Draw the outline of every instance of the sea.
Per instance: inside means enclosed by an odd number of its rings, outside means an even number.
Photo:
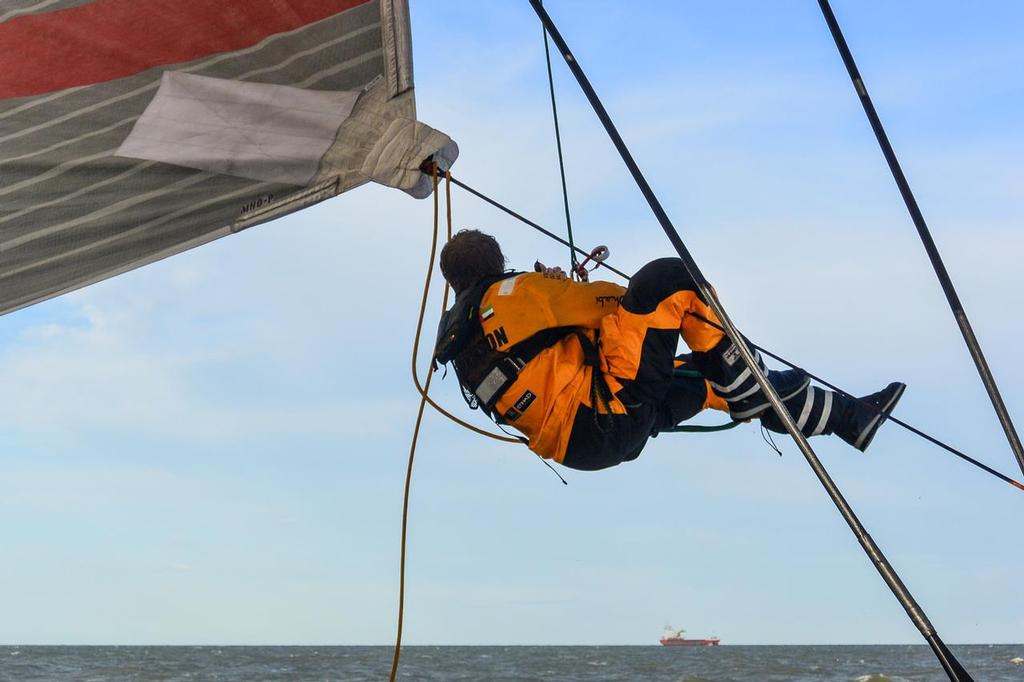
[[[398,679],[410,682],[542,682],[552,681],[581,682],[832,682],[941,682],[947,679],[927,646],[769,646],[668,647],[652,646],[403,646]],[[391,646],[85,646],[0,646],[0,678],[3,682],[210,681],[229,682],[310,681],[379,682],[388,680],[393,653]],[[967,645],[950,647],[976,682],[1024,682],[1024,645]]]

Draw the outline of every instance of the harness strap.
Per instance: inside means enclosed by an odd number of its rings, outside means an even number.
[[[489,413],[508,388],[518,379],[519,375],[528,363],[543,351],[549,348],[577,330],[572,327],[558,327],[540,331],[529,338],[511,347],[484,377],[479,384],[471,389],[482,407]]]
[[[592,368],[590,391],[591,402],[595,427],[602,433],[606,432],[610,426],[611,416],[611,403],[614,399],[614,395],[610,389],[601,370],[598,346],[600,339],[600,329],[595,329],[595,338],[593,342],[581,329],[573,327],[572,331],[580,342],[584,357],[584,364]],[[604,413],[600,412],[603,407]]]

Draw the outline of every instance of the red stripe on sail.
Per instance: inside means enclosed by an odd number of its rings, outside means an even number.
[[[293,30],[363,4],[371,0],[97,0],[91,3],[67,9],[16,18],[0,24],[0,99],[29,96],[126,77],[160,65],[187,62],[214,54],[238,50],[254,45],[272,35]]]

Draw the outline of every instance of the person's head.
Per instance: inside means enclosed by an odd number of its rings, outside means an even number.
[[[466,290],[485,277],[500,275],[504,272],[506,261],[496,240],[491,236],[476,230],[462,230],[453,236],[441,251],[440,266],[443,276],[457,293]]]

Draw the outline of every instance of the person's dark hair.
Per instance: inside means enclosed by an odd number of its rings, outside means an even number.
[[[483,278],[502,274],[505,269],[506,260],[497,241],[491,236],[476,230],[462,230],[453,236],[442,250],[440,257],[440,268],[445,279],[457,293],[467,289]]]

